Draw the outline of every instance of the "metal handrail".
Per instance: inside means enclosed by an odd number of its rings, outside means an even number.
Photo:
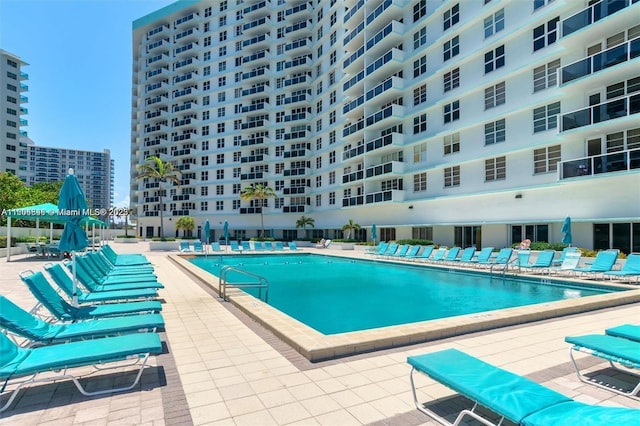
[[[226,291],[227,287],[238,288],[259,288],[258,298],[262,299],[262,288],[266,288],[264,302],[268,303],[268,280],[264,277],[238,268],[230,265],[225,265],[220,269],[219,278],[219,295],[223,300],[228,301]],[[232,271],[258,279],[257,282],[249,282],[229,283],[227,280],[227,274]]]

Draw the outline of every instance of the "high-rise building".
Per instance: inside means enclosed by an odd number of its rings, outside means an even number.
[[[101,152],[96,152],[36,145],[29,137],[25,128],[28,124],[26,117],[28,111],[25,105],[29,101],[25,94],[28,88],[25,82],[29,76],[21,69],[28,64],[13,54],[0,49],[0,142],[0,172],[10,172],[18,177],[29,186],[39,182],[52,182],[65,180],[69,168],[73,168],[91,207],[97,209],[108,209],[113,207],[114,177],[114,164],[108,149]]]
[[[358,238],[370,237],[370,227],[376,223],[378,239],[428,238],[445,245],[505,246],[527,239],[560,243],[562,222],[569,215],[573,220],[574,245],[599,249],[614,247],[626,252],[640,250],[640,33],[638,0],[564,1],[542,0],[428,1],[424,0],[210,1],[182,0],[133,22],[132,170],[131,200],[138,214],[140,236],[158,235],[161,194],[164,201],[164,226],[173,232],[172,219],[186,215],[218,225],[227,220],[234,239],[255,236],[262,227],[279,238],[294,238],[299,232],[294,223],[303,215],[314,218],[313,236],[340,237],[349,219],[359,224]],[[152,180],[136,180],[135,166],[154,154],[182,169],[181,186],[171,186]],[[259,183],[275,189],[275,199],[244,201],[239,197],[242,188]],[[220,226],[214,226],[212,238],[220,236]]]
[[[26,117],[28,111],[26,106],[28,99],[25,94],[28,90],[27,84],[28,74],[21,69],[28,64],[12,53],[0,49],[0,107],[0,172],[8,171],[24,180],[27,169],[26,158],[26,145],[27,131],[21,128],[28,125]]]
[[[113,207],[114,179],[114,162],[108,149],[99,152],[42,146],[28,143],[27,148],[28,169],[25,182],[31,187],[34,183],[63,181],[68,173],[69,169],[73,169],[79,183],[85,194],[89,206],[93,209],[108,209]],[[103,218],[106,222],[112,219],[105,214]]]

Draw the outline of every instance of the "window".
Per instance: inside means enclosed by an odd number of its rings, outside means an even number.
[[[419,144],[414,146],[413,151],[413,161],[414,163],[418,163],[426,161],[427,151],[427,144],[425,143],[421,143]]]
[[[444,155],[448,155],[460,151],[460,133],[453,133],[455,134],[448,135],[444,137],[443,142],[444,151]]]
[[[224,164],[225,160],[224,161],[225,156],[224,153],[221,153],[216,155],[216,163],[219,164]]]
[[[560,66],[560,59],[558,59],[553,61],[539,67],[534,68],[533,73],[533,89],[534,93],[557,85],[557,71]]]
[[[449,123],[456,120],[460,119],[460,110],[459,99],[451,103],[444,106],[444,123]]]
[[[495,85],[485,89],[485,110],[504,104],[506,100],[506,91],[505,82],[502,82]]]
[[[423,173],[419,173],[414,175],[413,178],[413,191],[416,192],[425,192],[427,189],[427,174],[428,173],[424,172]]]
[[[446,30],[454,25],[459,22],[459,4],[456,4],[450,9],[444,12],[443,17],[443,31]]]
[[[226,84],[226,77],[223,76],[218,78],[218,86],[220,87],[224,87]]]
[[[322,203],[321,202],[322,199],[321,194],[317,194],[315,197],[315,206],[317,207],[321,207]]]
[[[490,145],[503,142],[506,140],[506,119],[501,119],[494,122],[486,123],[484,131],[485,135],[485,145]]]
[[[226,108],[224,107],[219,107],[217,110],[217,116],[220,117],[224,117],[226,114]]]
[[[224,195],[224,185],[216,185],[216,195]]]
[[[206,201],[204,201],[200,203],[200,210],[203,211],[208,211],[208,202]]]
[[[485,180],[487,181],[504,180],[506,177],[506,159],[505,155],[500,157],[485,160]]]
[[[559,17],[557,17],[533,29],[533,50],[536,51],[543,48],[556,42],[557,38],[557,30],[559,19]]]
[[[418,87],[414,89],[413,96],[413,102],[414,106],[418,105],[427,101],[427,88],[426,84]]]
[[[414,71],[413,73],[414,79],[422,74],[426,73],[427,69],[426,60],[426,55],[413,62],[415,63],[413,65]]]
[[[414,5],[413,10],[413,22],[415,22],[422,18],[422,17],[426,15],[426,11],[427,9],[426,5],[427,1],[425,0],[420,0]]]
[[[331,111],[329,117],[329,124],[334,124],[336,121],[336,111]]]
[[[557,102],[541,107],[533,109],[533,121],[534,133],[548,130],[553,129],[557,127],[557,117],[560,112],[560,102]]]
[[[459,72],[459,68],[456,68],[444,74],[443,81],[444,88],[444,92],[446,92],[458,87],[459,87],[460,81]]]
[[[218,123],[217,126],[217,133],[224,133],[225,131],[225,123]]]
[[[533,7],[534,11],[554,1],[555,0],[533,0]],[[534,240],[537,241],[539,240]]]
[[[413,122],[413,133],[416,134],[427,131],[427,119],[426,112],[425,114],[421,114],[418,116],[414,117]]]
[[[226,92],[222,91],[223,92],[219,92],[217,96],[218,96],[218,102],[225,102],[226,98]]]
[[[444,169],[444,187],[452,187],[460,185],[460,166],[449,167]]]
[[[484,37],[487,38],[496,33],[504,29],[504,9],[501,9],[494,14],[484,19]]]
[[[459,54],[459,36],[455,36],[455,37],[448,41],[444,43],[443,48],[443,60],[446,61],[455,56]]]
[[[225,172],[224,174],[224,169],[219,169],[221,170],[216,170],[216,179],[219,180],[223,180],[224,178]]]
[[[505,65],[505,54],[504,45],[503,45],[496,48],[495,50],[487,52],[484,56],[485,70],[485,74],[495,70]]]
[[[223,211],[224,209],[224,201],[222,200],[217,200],[216,203],[216,211]]]
[[[202,187],[201,188],[201,196],[208,196],[208,186],[204,186]]]
[[[330,192],[329,195],[329,205],[335,205],[336,202],[335,197],[336,199],[335,193],[336,192]]]
[[[561,159],[561,145],[554,145],[556,146],[551,146],[534,150],[533,158],[534,166],[534,174],[553,172],[557,171],[558,164]]]
[[[203,156],[201,159],[201,165],[204,166],[208,166],[209,164],[209,157],[207,156]]]
[[[426,34],[426,27],[423,27],[413,34],[414,46],[414,50],[416,50],[421,46],[425,45],[427,41]]]
[[[336,51],[332,51],[330,54],[330,65],[333,65],[336,61]]]
[[[232,208],[233,210],[237,210],[240,209],[240,200],[232,200]]]

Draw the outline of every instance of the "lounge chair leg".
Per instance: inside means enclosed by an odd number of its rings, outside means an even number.
[[[581,351],[570,346],[569,350],[569,354],[577,375],[578,379],[583,383],[591,385],[622,395],[630,397],[637,399],[636,395],[640,390],[640,382],[631,390],[626,392],[618,389],[612,386],[603,385],[603,384],[590,380],[585,376],[581,374],[579,368],[575,359],[573,355],[573,351],[575,350],[580,352]],[[622,370],[616,367],[610,359],[609,363],[613,369],[629,374],[633,376],[637,377],[637,375],[633,373],[626,370]]]

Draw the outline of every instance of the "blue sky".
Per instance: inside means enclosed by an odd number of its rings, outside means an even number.
[[[30,124],[26,128],[30,138],[38,145],[98,151],[108,148],[115,162],[115,178],[114,203],[119,206],[128,206],[129,192],[131,112],[132,22],[177,0],[0,0],[0,48],[18,56],[30,65],[23,69],[29,74],[27,98],[29,98],[27,119]]]

